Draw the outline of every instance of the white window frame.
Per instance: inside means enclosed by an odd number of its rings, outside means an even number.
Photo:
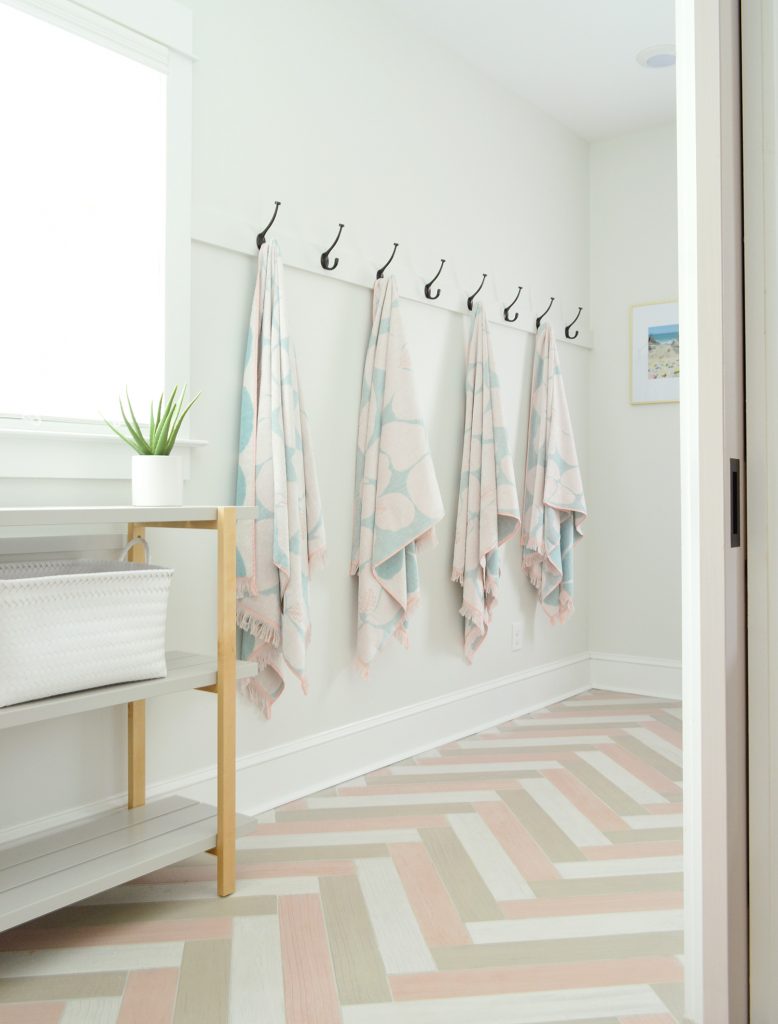
[[[61,26],[167,72],[166,290],[165,307],[165,386],[168,391],[176,384],[190,383],[191,180],[192,146],[192,11],[174,0],[0,0],[4,3]],[[0,478],[91,479],[129,479],[131,450],[102,425],[55,419],[0,416]],[[191,439],[186,420],[177,442],[188,477],[190,449],[204,443]]]

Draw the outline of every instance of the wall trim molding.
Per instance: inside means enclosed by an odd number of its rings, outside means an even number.
[[[590,652],[590,684],[593,688],[632,693],[655,697],[663,697],[680,700],[682,695],[682,664],[680,659],[666,659],[601,652]]]
[[[356,777],[578,694],[589,688],[589,657],[587,652],[543,664],[335,728],[237,757],[238,807],[243,813],[256,814]],[[0,830],[0,844],[21,841],[32,833],[61,828],[123,805],[127,797],[120,793]],[[149,783],[146,792],[149,800],[175,793],[206,801],[215,801],[215,766],[210,765],[199,770]],[[533,680],[530,693],[525,685]],[[279,762],[284,760],[283,771],[279,771]]]
[[[258,814],[284,803],[296,800],[423,752],[498,725],[576,695],[593,687],[650,696],[680,698],[681,661],[597,652],[583,653],[545,663],[338,727],[237,757],[238,805],[243,813]],[[121,793],[0,830],[0,844],[20,841],[33,833],[57,829],[124,805],[126,797]],[[149,783],[146,794],[150,800],[176,793],[203,800],[215,802],[215,767],[210,765],[196,771]]]

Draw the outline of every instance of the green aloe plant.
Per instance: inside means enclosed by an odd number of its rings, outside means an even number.
[[[186,386],[182,389],[180,397],[176,400],[179,386],[175,386],[163,409],[164,392],[160,397],[155,410],[154,403],[151,403],[148,431],[146,436],[136,417],[127,390],[125,394],[128,413],[120,397],[119,403],[122,416],[128,434],[124,433],[105,418],[106,423],[117,436],[141,455],[167,456],[171,454],[184,418],[200,396],[199,394],[186,405]]]

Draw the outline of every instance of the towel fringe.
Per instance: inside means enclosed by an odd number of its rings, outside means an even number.
[[[266,644],[275,649],[280,647],[281,638],[279,629],[273,625],[257,618],[251,611],[239,608],[237,614],[237,626],[257,639],[260,644]],[[257,658],[253,658],[253,652],[249,660],[260,660]]]

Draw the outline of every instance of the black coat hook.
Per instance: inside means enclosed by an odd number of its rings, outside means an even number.
[[[258,250],[259,248],[260,250],[266,239],[266,235],[272,226],[276,218],[280,206],[280,202],[276,200],[274,212],[268,224],[257,236],[256,242]]]
[[[504,308],[504,319],[506,322],[513,323],[518,319],[519,314],[517,313],[512,316],[508,315],[511,309],[518,301],[524,286],[519,286],[519,288],[515,298],[508,306]]]
[[[383,278],[384,272],[388,267],[391,263],[396,253],[399,244],[395,242],[394,245],[393,251],[388,261],[377,271],[376,278],[377,280]]]
[[[582,308],[579,305],[578,312],[570,324],[566,325],[565,330],[565,337],[569,340],[573,340],[578,337],[580,331],[576,330],[572,335],[570,332],[571,328],[572,328],[579,318],[582,312]]]
[[[476,290],[472,295],[468,297],[467,302],[467,307],[471,312],[473,308],[473,302],[476,297],[483,287],[483,286],[488,275],[485,272],[482,277],[482,282]]]
[[[441,258],[440,267],[438,271],[431,281],[424,286],[424,291],[426,298],[434,301],[440,296],[441,292],[439,287],[433,295],[432,291],[432,286],[441,274],[446,260]]]
[[[536,329],[539,329],[542,321],[546,315],[547,315],[551,308],[555,299],[554,297],[551,297],[549,304],[545,311],[536,319]]]
[[[335,269],[339,263],[339,257],[335,257],[334,261],[330,265],[329,257],[341,237],[344,225],[340,222],[338,231],[335,239],[331,246],[326,251],[321,254],[320,263],[323,269],[330,271]]]

